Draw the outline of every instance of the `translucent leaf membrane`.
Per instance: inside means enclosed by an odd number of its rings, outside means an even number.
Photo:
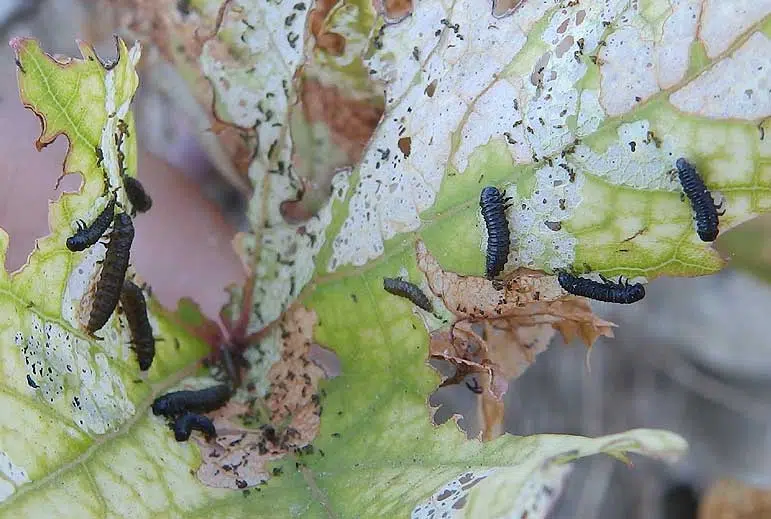
[[[140,515],[249,517],[322,516],[360,517],[447,514],[472,517],[535,512],[558,487],[565,462],[602,451],[623,459],[629,451],[673,460],[686,447],[681,437],[662,431],[638,430],[596,439],[560,435],[504,436],[488,442],[468,441],[452,422],[433,427],[426,399],[441,381],[427,365],[430,334],[459,317],[446,303],[461,280],[439,291],[415,248],[419,239],[436,262],[435,274],[467,276],[475,298],[488,289],[480,283],[487,237],[477,206],[481,187],[494,184],[513,200],[506,216],[512,233],[506,275],[524,267],[549,274],[558,269],[639,277],[706,274],[722,267],[722,261],[695,233],[692,211],[669,172],[681,155],[696,165],[709,187],[726,201],[720,232],[766,210],[768,143],[761,122],[771,111],[771,97],[762,87],[768,65],[768,9],[761,3],[737,3],[729,24],[722,4],[694,2],[584,2],[573,5],[527,1],[496,5],[473,0],[447,5],[436,2],[372,5],[365,2],[260,4],[244,0],[225,3],[219,28],[204,44],[199,67],[213,83],[215,112],[222,121],[256,133],[249,175],[256,193],[248,209],[252,230],[237,242],[254,281],[236,298],[252,305],[246,330],[259,343],[244,352],[250,363],[245,383],[228,406],[213,417],[223,437],[208,445],[196,435],[191,443],[176,444],[157,417],[141,417],[80,458],[70,458],[35,476],[31,462],[9,455],[8,474],[32,490],[6,499],[14,513],[42,515],[53,506],[98,517],[105,510],[127,516],[125,502],[141,501]],[[431,292],[437,315],[430,315],[382,289],[382,279],[398,275]],[[307,354],[318,345],[333,351],[339,362],[339,376],[325,379]],[[592,338],[610,326],[582,313],[582,319],[557,331]],[[216,2],[191,2],[191,10],[212,15]],[[242,455],[253,447],[260,469],[252,471]],[[182,381],[181,387],[199,387],[210,379]],[[205,486],[190,471],[217,479]],[[298,365],[303,383],[288,384]],[[215,459],[225,450],[233,464]],[[42,453],[32,446],[15,452]],[[95,186],[89,204],[102,192]]]

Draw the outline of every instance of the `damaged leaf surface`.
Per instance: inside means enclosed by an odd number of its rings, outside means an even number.
[[[478,212],[479,190],[493,184],[514,199],[507,216],[512,237],[505,274],[523,267],[552,273],[557,269],[649,280],[662,275],[702,275],[722,269],[723,259],[696,236],[690,204],[680,200],[680,185],[669,173],[681,155],[694,163],[727,212],[721,218],[720,233],[767,210],[765,165],[771,152],[765,133],[771,98],[762,86],[769,36],[766,6],[747,3],[731,27],[717,23],[722,11],[712,3],[687,0],[641,6],[620,1],[563,6],[550,2],[514,2],[477,5],[471,0],[457,4],[349,1],[258,6],[247,0],[193,2],[187,14],[180,14],[176,3],[169,0],[152,9],[135,9],[162,20],[172,34],[186,34],[182,28],[200,19],[220,30],[199,34],[202,54],[188,51],[174,61],[199,60],[199,70],[212,86],[216,118],[249,134],[255,148],[248,175],[255,191],[250,207],[251,232],[239,240],[239,252],[255,275],[249,332],[256,332],[279,317],[317,273],[346,272],[409,245],[408,237],[418,233],[445,269],[476,276],[482,273],[486,233]],[[166,50],[172,37],[158,37]]]
[[[531,510],[531,483],[551,467],[594,452],[676,455],[686,447],[678,436],[659,431],[634,431],[600,439],[566,436],[502,437],[486,443],[467,441],[452,422],[434,428],[425,401],[440,380],[426,364],[430,336],[442,323],[382,289],[382,277],[406,276],[445,304],[442,316],[482,325],[481,338],[496,369],[514,375],[528,359],[509,365],[497,335],[525,343],[547,335],[550,328],[591,341],[610,327],[596,321],[579,302],[562,301],[553,279],[517,269],[552,272],[556,267],[634,277],[705,274],[719,269],[723,262],[695,236],[690,207],[679,199],[679,187],[667,174],[678,156],[687,156],[700,168],[709,186],[725,195],[727,212],[721,220],[721,231],[767,209],[765,164],[771,151],[757,124],[770,113],[768,92],[760,88],[756,66],[767,66],[768,12],[764,4],[745,3],[735,22],[721,25],[718,4],[705,2],[583,2],[573,5],[524,1],[494,6],[478,1],[373,5],[359,1],[319,4],[315,20],[304,3],[259,4],[244,0],[229,2],[219,32],[204,45],[199,65],[213,85],[216,114],[230,124],[254,130],[257,141],[248,174],[255,191],[250,207],[251,232],[239,240],[240,251],[255,280],[236,299],[251,302],[246,333],[260,333],[259,346],[246,352],[258,413],[242,393],[224,413],[243,407],[231,441],[253,433],[257,452],[262,439],[267,462],[277,444],[263,426],[272,419],[286,424],[305,415],[313,446],[241,479],[228,476],[238,489],[244,481],[251,494],[212,489],[187,476],[199,455],[193,444],[169,449],[190,454],[173,492],[146,498],[149,508],[192,516],[429,516],[443,510],[467,517]],[[309,373],[322,415],[318,423],[298,405],[285,417],[269,400],[288,377],[293,336],[281,337],[281,323],[337,353],[341,375],[327,382]],[[479,189],[490,183],[515,199],[507,218],[513,234],[507,271],[518,289],[500,292],[470,276],[482,274],[485,233],[478,214]],[[318,88],[336,109],[301,105],[301,87]],[[141,486],[131,480],[115,483],[126,495]],[[219,2],[195,2],[194,9],[212,13]],[[52,498],[43,488],[29,510]],[[533,338],[520,337],[522,324],[535,327]],[[259,493],[249,485],[271,475]],[[223,57],[218,41],[238,50]],[[281,317],[299,296],[301,308]],[[425,243],[426,256],[414,249],[418,238]],[[498,328],[488,316],[505,312]],[[308,318],[312,331],[292,327]],[[145,421],[149,431],[161,431],[158,422]],[[291,400],[294,388],[275,398]],[[344,122],[330,116],[352,113]],[[431,254],[433,267],[421,262]]]
[[[205,352],[205,345],[187,334],[177,322],[189,319],[184,315],[175,315],[149,300],[150,320],[155,335],[165,340],[158,343],[153,366],[143,377],[130,344],[125,318],[116,313],[99,333],[101,341],[87,335],[78,316],[91,277],[97,272],[96,262],[105,254],[99,245],[78,254],[65,249],[65,239],[74,232],[76,219],[91,221],[104,206],[106,185],[119,186],[121,164],[130,175],[136,172],[136,144],[129,104],[139,81],[134,69],[140,54],[138,45],[130,50],[119,39],[117,61],[106,67],[88,45],[80,43],[83,59],[55,59],[44,53],[33,39],[14,39],[21,99],[41,119],[42,131],[36,145],[41,149],[62,134],[69,142],[63,174],[80,173],[84,181],[80,192],[64,194],[49,204],[50,235],[39,239],[26,265],[15,273],[0,272],[2,316],[1,345],[3,385],[0,391],[4,411],[0,423],[0,494],[2,515],[49,516],[53,502],[63,515],[101,515],[107,508],[119,509],[127,496],[120,485],[145,470],[154,475],[145,481],[142,491],[158,495],[184,474],[167,470],[194,462],[196,453],[173,445],[167,429],[146,416],[146,405],[154,393],[168,386],[180,370],[196,362]],[[126,121],[130,135],[119,150],[114,142],[120,120]],[[4,263],[9,237],[0,230],[0,254]],[[26,171],[28,175],[48,174],[52,184],[56,182],[57,172]],[[54,496],[81,496],[77,505]],[[124,192],[119,188],[117,197],[128,207]],[[187,316],[195,316],[197,308],[190,308]],[[103,151],[98,161],[97,146]]]
[[[726,197],[727,214],[721,218],[721,231],[764,211],[762,167],[770,150],[758,131],[758,122],[771,111],[767,94],[758,95],[731,118],[685,99],[708,99],[706,76],[722,62],[751,84],[745,45],[765,45],[765,10],[748,8],[745,24],[728,32],[729,44],[706,57],[700,52],[715,35],[698,35],[693,20],[712,20],[713,6],[696,2],[634,6],[624,2],[584,2],[574,5],[528,2],[496,6],[501,19],[490,15],[490,5],[470,2],[449,5],[427,2],[409,6],[413,14],[392,25],[362,12],[382,10],[359,2],[320,4],[310,18],[304,56],[295,81],[285,103],[297,108],[298,93],[313,85],[306,74],[336,78],[327,113],[316,106],[306,114],[347,113],[334,108],[342,89],[368,100],[372,80],[385,87],[384,113],[358,163],[331,183],[330,197],[307,222],[291,222],[280,202],[299,201],[320,184],[300,169],[308,168],[312,133],[328,144],[341,137],[322,124],[305,133],[282,133],[253,163],[251,178],[259,193],[252,201],[252,235],[243,238],[241,253],[257,267],[250,332],[260,331],[298,297],[319,316],[314,338],[340,356],[342,376],[322,384],[327,393],[316,447],[327,454],[307,464],[315,476],[309,487],[329,509],[347,517],[407,510],[395,502],[439,484],[418,467],[425,462],[433,475],[450,451],[462,460],[466,447],[452,423],[430,430],[425,421],[425,398],[439,381],[422,363],[431,352],[428,331],[442,338],[441,320],[382,290],[382,277],[406,277],[442,304],[441,317],[457,322],[456,332],[476,335],[485,356],[472,359],[448,338],[441,355],[469,368],[497,374],[502,382],[521,373],[554,331],[591,345],[599,335],[611,335],[611,325],[594,317],[583,300],[565,297],[551,274],[556,268],[651,279],[660,275],[695,275],[718,271],[723,261],[695,235],[690,205],[680,200],[680,187],[669,175],[676,159],[684,155],[697,165],[710,187]],[[489,183],[505,190],[514,201],[507,216],[513,236],[506,271],[510,282],[501,292],[481,278],[486,235],[478,210],[479,189]],[[354,155],[326,153],[314,163],[323,169],[332,158],[338,166]],[[516,472],[524,444],[511,443],[511,453]],[[492,378],[485,394],[500,397],[505,389]],[[722,94],[726,100],[738,96],[727,83]],[[481,460],[496,442],[479,447]],[[457,515],[468,514],[460,495]],[[222,96],[234,106],[241,96]],[[312,263],[292,263],[305,256],[314,258]],[[259,88],[256,97],[269,96],[268,88]],[[344,452],[332,440],[345,438]],[[359,63],[369,70],[363,83]],[[519,441],[504,436],[498,445]],[[414,248],[422,240],[426,255]]]

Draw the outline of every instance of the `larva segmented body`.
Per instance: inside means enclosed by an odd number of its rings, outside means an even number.
[[[579,277],[563,271],[558,273],[558,281],[561,287],[566,291],[572,294],[600,301],[607,302],[625,304],[630,304],[641,300],[645,295],[645,290],[642,284],[617,283],[603,277],[603,282],[599,282],[591,279]]]
[[[392,294],[409,299],[412,303],[428,312],[433,312],[433,306],[431,302],[421,289],[416,285],[400,278],[384,278],[383,282],[383,286],[386,291]]]
[[[90,333],[94,333],[103,327],[115,309],[118,303],[129,263],[130,251],[134,236],[134,229],[132,221],[128,214],[121,212],[115,216],[114,221],[101,271],[96,286],[93,304],[86,329]]]
[[[718,206],[714,203],[714,199],[696,170],[685,158],[679,158],[676,162],[676,167],[681,185],[685,194],[689,199],[695,215],[697,232],[702,241],[711,242],[717,238],[719,231]]]
[[[488,186],[482,190],[480,197],[480,206],[487,230],[486,275],[487,279],[493,279],[501,273],[507,261],[510,243],[510,234],[505,213],[507,207],[506,203],[509,199],[504,197],[496,187]]]
[[[125,280],[120,296],[120,303],[127,319],[132,338],[132,349],[136,352],[140,370],[145,371],[150,368],[155,354],[155,339],[153,335],[153,330],[148,318],[147,307],[142,289],[130,280]]]
[[[94,220],[90,225],[86,226],[82,220],[78,220],[78,229],[75,234],[66,240],[66,245],[69,250],[73,252],[77,252],[82,251],[98,242],[107,230],[114,219],[115,198],[111,198],[102,211]]]
[[[191,412],[202,413],[212,411],[221,407],[228,401],[231,395],[231,390],[228,384],[222,384],[199,390],[185,390],[168,393],[157,398],[152,405],[154,415],[177,416],[187,412]]]

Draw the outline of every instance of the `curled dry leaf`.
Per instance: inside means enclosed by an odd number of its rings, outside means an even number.
[[[317,319],[316,314],[301,307],[295,307],[287,313],[280,323],[282,346],[280,360],[273,364],[268,374],[270,385],[269,393],[263,401],[254,397],[246,404],[235,399],[213,415],[217,429],[220,433],[214,443],[201,443],[203,463],[198,471],[198,477],[203,483],[215,487],[239,489],[257,485],[271,477],[266,467],[267,462],[278,460],[310,443],[316,436],[319,428],[321,409],[321,398],[317,391],[319,380],[324,377],[324,370],[310,360],[311,339]],[[245,425],[265,418],[259,411],[267,413],[268,421],[257,428]]]
[[[456,322],[467,321],[495,321],[501,319],[509,321],[508,327],[549,324],[562,333],[567,341],[578,336],[589,346],[601,335],[611,337],[613,324],[595,317],[586,299],[566,294],[558,284],[556,277],[522,268],[515,271],[503,281],[498,282],[479,277],[461,275],[444,270],[422,241],[417,241],[417,265],[425,275],[432,292],[440,298],[448,309],[456,318]]]
[[[354,167],[361,159],[362,155],[380,120],[384,110],[384,101],[377,85],[370,81],[363,81],[362,89],[354,96],[338,85],[342,81],[316,66],[306,66],[298,81],[299,89],[298,102],[290,108],[292,112],[291,121],[292,135],[296,142],[292,160],[303,183],[303,194],[298,200],[286,200],[281,205],[281,212],[287,221],[298,222],[307,220],[319,211],[329,198],[333,178],[339,170]],[[339,45],[343,46],[345,41],[339,34],[325,33],[325,37],[316,43],[342,41]]]
[[[444,381],[443,385],[457,383],[470,373],[481,373],[482,394],[500,400],[506,392],[510,380],[521,375],[534,360],[536,355],[546,349],[556,330],[568,341],[579,336],[588,347],[601,335],[612,337],[612,324],[595,316],[586,299],[565,294],[552,276],[524,269],[517,270],[507,279],[499,284],[480,277],[464,276],[445,271],[420,240],[417,244],[417,264],[426,276],[431,291],[441,299],[456,319],[450,331],[437,331],[432,334],[429,349],[431,357],[448,361],[456,367],[456,374]]]
[[[489,441],[501,436],[505,431],[503,424],[505,416],[505,406],[504,402],[491,396],[488,390],[481,395],[480,404],[477,406],[482,440]]]
[[[479,373],[486,375],[478,378],[483,395],[488,394],[499,400],[505,395],[510,380],[518,377],[534,362],[536,355],[546,350],[549,342],[554,334],[554,330],[550,325],[520,326],[497,328],[498,324],[508,325],[505,319],[498,319],[500,322],[489,321],[474,324],[464,321],[458,324],[451,335],[448,331],[437,331],[432,333],[428,352],[432,358],[448,361],[456,368],[456,374],[442,382],[442,386],[461,383],[468,374]]]
[[[554,276],[546,276],[542,273],[525,269],[519,269],[503,282],[494,282],[481,277],[465,276],[443,270],[436,258],[429,252],[423,242],[419,241],[416,246],[418,267],[422,270],[432,291],[442,299],[446,307],[459,319],[480,320],[511,315],[519,315],[523,316],[541,314],[551,303],[565,295]]]
[[[506,319],[492,321],[483,321],[482,325],[489,362],[487,374],[480,376],[482,390],[477,408],[482,440],[489,441],[504,433],[503,423],[505,408],[502,398],[508,388],[509,381],[518,377],[535,361],[536,355],[546,350],[555,333],[554,329],[551,325],[545,324],[530,326],[510,326]],[[458,326],[464,328],[473,328],[467,321]]]

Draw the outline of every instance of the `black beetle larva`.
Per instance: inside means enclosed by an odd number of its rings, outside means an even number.
[[[433,312],[433,307],[431,302],[421,289],[416,285],[400,278],[384,278],[383,282],[383,286],[386,291],[392,294],[400,296],[408,299],[417,306],[428,312]]]
[[[176,419],[173,424],[172,428],[174,432],[176,441],[180,442],[187,441],[191,434],[192,430],[197,430],[205,434],[207,440],[216,437],[216,429],[211,419],[205,416],[191,413],[186,413]]]
[[[617,283],[602,277],[603,283],[591,279],[578,277],[561,270],[558,274],[558,282],[563,289],[572,294],[606,302],[625,304],[630,304],[641,300],[645,295],[645,290],[642,284],[632,284],[619,282]]]
[[[138,179],[125,174],[122,177],[126,194],[131,205],[134,213],[138,212],[143,213],[151,209],[152,205],[152,198],[147,193],[143,186]]]
[[[676,162],[677,173],[685,194],[689,199],[695,215],[697,232],[702,241],[711,242],[717,238],[719,231],[718,206],[714,203],[714,199],[696,170],[685,158],[679,158]]]
[[[82,220],[77,220],[78,229],[75,234],[66,240],[66,245],[69,250],[73,252],[77,252],[82,251],[96,243],[105,233],[114,219],[114,211],[116,202],[114,197],[107,202],[105,207],[88,227]]]
[[[123,211],[115,216],[112,233],[110,233],[105,256],[96,286],[93,303],[90,314],[88,324],[86,328],[88,332],[93,333],[103,327],[117,306],[120,296],[129,262],[130,250],[134,235],[134,228],[130,216]]]
[[[153,335],[153,330],[148,318],[146,301],[142,289],[130,280],[125,280],[120,295],[120,303],[127,319],[132,338],[132,349],[136,352],[140,370],[145,371],[150,368],[155,354],[155,339]]]
[[[221,407],[227,402],[231,395],[231,390],[229,385],[225,384],[221,384],[199,390],[185,390],[168,393],[157,398],[152,405],[154,415],[175,416],[188,412],[198,412],[200,413],[212,411]]]
[[[505,204],[511,198],[504,198],[498,189],[488,185],[482,191],[480,197],[480,207],[488,233],[486,257],[486,278],[492,279],[502,272],[508,257],[510,237],[505,211],[509,206]]]

